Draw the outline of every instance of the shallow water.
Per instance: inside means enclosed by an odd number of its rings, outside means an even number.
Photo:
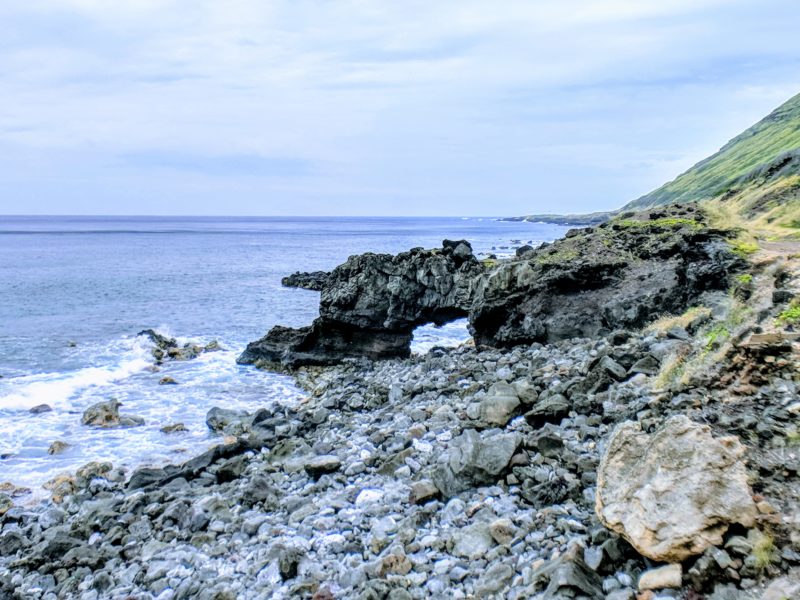
[[[489,219],[287,218],[170,218],[0,217],[0,457],[0,480],[36,488],[56,473],[72,470],[91,460],[105,460],[130,468],[143,464],[182,460],[218,442],[205,426],[205,415],[212,406],[254,409],[271,402],[294,403],[303,396],[289,378],[236,365],[234,360],[248,342],[261,336],[274,324],[304,325],[317,315],[318,293],[280,287],[280,277],[297,270],[331,269],[352,254],[369,251],[394,253],[417,246],[436,247],[443,238],[470,240],[477,253],[508,253],[516,241],[538,243],[559,237],[566,228],[541,224],[502,222]],[[152,373],[149,343],[135,334],[148,326],[186,340],[204,343],[216,338],[224,348],[191,361],[166,363],[159,373]],[[100,431],[80,425],[81,412],[91,404],[117,397],[123,404],[122,412],[145,417],[145,427]],[[452,345],[468,340],[465,320],[437,328],[428,325],[416,331],[413,351],[423,352],[436,345]],[[49,456],[46,450],[55,439],[72,444],[64,454]],[[189,432],[168,435],[160,432],[162,425],[183,422]],[[53,411],[37,415],[29,414],[28,408],[47,403]],[[157,385],[163,376],[173,377],[180,385]]]

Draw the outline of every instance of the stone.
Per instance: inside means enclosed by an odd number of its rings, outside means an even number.
[[[653,569],[643,572],[639,579],[638,586],[639,591],[665,589],[669,588],[674,589],[680,588],[682,584],[682,568],[681,564],[676,563]]]
[[[66,451],[71,445],[67,442],[56,440],[50,444],[47,451],[48,455],[53,455],[60,454]]]
[[[341,462],[335,455],[322,455],[320,456],[316,456],[305,462],[304,467],[305,471],[312,477],[317,478],[324,474],[335,472],[340,468]]]
[[[30,413],[35,415],[53,411],[51,406],[47,404],[40,404],[29,409]]]
[[[495,563],[480,576],[475,586],[475,592],[478,597],[490,597],[501,592],[508,584],[513,577],[515,573],[514,569],[508,564],[504,563]]]
[[[183,423],[176,423],[161,427],[160,430],[162,433],[169,434],[189,431]]]
[[[757,513],[748,483],[744,459],[745,448],[736,437],[713,438],[709,426],[696,424],[683,415],[670,417],[654,434],[644,433],[636,422],[621,423],[612,433],[598,470],[595,512],[601,522],[607,527],[623,536],[642,555],[660,562],[680,562],[722,542],[722,537],[732,522],[751,527]]]
[[[169,376],[164,376],[158,381],[159,385],[177,385],[178,382],[173,378]]]
[[[650,376],[653,376],[658,374],[660,370],[660,364],[656,358],[648,354],[635,362],[631,367],[629,371],[630,374],[635,374],[639,373]]]
[[[247,411],[241,410],[226,409],[217,407],[212,407],[208,412],[206,418],[206,423],[210,430],[217,433],[234,434],[239,435],[249,430],[250,426],[251,415]]]
[[[600,361],[599,366],[615,379],[619,381],[624,380],[627,375],[627,370],[621,365],[609,356],[604,356]]]
[[[452,545],[452,553],[457,556],[463,557],[472,560],[483,556],[493,546],[494,542],[489,530],[489,526],[485,523],[477,523],[454,532],[451,539]]]
[[[481,400],[479,413],[481,421],[487,424],[503,427],[507,424],[516,410],[520,405],[520,401],[514,388],[510,384],[502,382],[498,382],[489,389],[485,398]]]
[[[573,544],[566,552],[557,558],[546,563],[534,570],[531,576],[533,590],[526,597],[533,597],[537,589],[546,584],[542,598],[548,600],[559,600],[563,598],[587,597],[593,600],[601,600],[605,598],[600,577],[586,566],[582,557],[584,548],[579,544]]]
[[[525,415],[526,420],[534,427],[540,427],[546,423],[558,423],[569,414],[571,407],[570,403],[564,395],[560,394],[554,394],[536,402],[532,407]]]
[[[509,518],[498,518],[489,525],[489,533],[498,545],[507,545],[511,543],[516,533],[516,528],[513,523]]]
[[[0,493],[0,516],[5,515],[14,505],[12,500],[9,495],[4,493]]]
[[[413,504],[423,504],[439,496],[439,490],[432,481],[426,479],[415,482],[411,485],[411,490],[409,496],[409,502]]]
[[[508,465],[521,442],[520,436],[515,433],[499,433],[482,435],[475,430],[469,429],[451,441],[448,450],[434,470],[432,477],[433,482],[446,498],[450,497],[473,486],[495,482],[500,474]]]
[[[800,597],[800,581],[793,581],[786,577],[782,577],[772,582],[763,593],[761,600],[792,600]]]
[[[103,428],[131,427],[144,425],[144,419],[140,417],[129,415],[121,415],[119,411],[121,404],[118,400],[113,399],[108,401],[95,404],[86,409],[83,414],[82,419],[82,424],[89,426]]]

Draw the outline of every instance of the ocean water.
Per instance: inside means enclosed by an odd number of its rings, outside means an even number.
[[[205,426],[205,415],[212,406],[253,410],[273,402],[295,404],[304,396],[290,378],[237,365],[234,360],[248,342],[261,336],[274,324],[305,325],[318,315],[318,292],[281,288],[280,277],[295,271],[329,270],[353,254],[369,251],[394,253],[418,246],[438,247],[444,238],[470,240],[477,254],[508,254],[516,244],[549,241],[563,234],[565,227],[531,223],[504,222],[491,219],[428,218],[303,218],[0,217],[0,481],[33,488],[32,499],[42,495],[41,485],[58,473],[71,471],[91,460],[105,460],[126,468],[184,460],[220,441]],[[181,340],[202,343],[217,339],[223,349],[190,361],[165,363],[159,372],[153,372],[149,342],[135,334],[149,326]],[[80,419],[85,407],[112,398],[122,401],[122,412],[145,417],[144,427],[102,430],[81,426]],[[425,325],[415,332],[414,352],[424,352],[434,345],[454,345],[469,339],[464,321],[437,328]],[[71,444],[66,453],[50,456],[46,449],[57,439]],[[159,428],[181,421],[189,431],[166,435]],[[34,416],[28,409],[39,404],[49,404],[54,410]],[[180,385],[158,385],[163,376],[173,377]]]

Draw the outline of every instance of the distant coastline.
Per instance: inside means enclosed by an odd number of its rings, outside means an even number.
[[[570,214],[566,215],[552,214],[538,214],[515,217],[509,217],[500,219],[501,221],[522,222],[531,222],[547,224],[585,227],[597,225],[604,223],[617,213],[617,211],[608,211],[606,212],[596,212],[584,214]]]

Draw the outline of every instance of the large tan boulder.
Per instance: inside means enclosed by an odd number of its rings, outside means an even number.
[[[732,522],[749,527],[754,524],[756,509],[748,483],[743,456],[745,449],[736,437],[713,438],[709,426],[697,424],[684,416],[670,417],[654,434],[644,433],[636,422],[621,423],[613,432],[599,467],[596,500],[596,513],[603,524],[629,541],[643,555],[660,562],[680,562],[722,542],[722,536]]]

